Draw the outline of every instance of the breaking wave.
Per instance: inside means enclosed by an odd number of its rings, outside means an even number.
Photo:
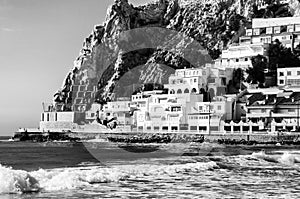
[[[271,162],[278,163],[286,165],[293,165],[297,163],[300,163],[300,159],[299,155],[293,154],[289,152],[282,152],[284,153],[280,155],[276,155],[266,154],[264,150],[257,152],[252,153],[252,157],[259,158],[257,159],[262,159],[266,161]]]
[[[20,170],[14,170],[10,168],[0,165],[0,193],[7,193],[32,192],[36,192],[40,190],[40,187],[37,179],[30,175],[28,172]]]
[[[189,171],[194,172],[211,169],[218,168],[217,164],[214,162],[198,162],[194,163],[190,163],[169,165],[151,165],[147,164],[137,165],[123,165],[110,168],[97,166],[85,167],[69,168],[45,170],[46,169],[40,169],[36,171],[29,172],[21,170],[15,170],[11,168],[0,165],[0,194],[13,193],[38,192],[39,191],[55,191],[59,190],[83,188],[100,183],[117,182],[128,179],[135,179],[141,177],[147,176],[176,175],[176,173],[181,173]]]

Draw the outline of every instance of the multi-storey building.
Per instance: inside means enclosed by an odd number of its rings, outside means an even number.
[[[109,120],[113,118],[116,120],[118,126],[119,125],[123,126],[126,125],[131,125],[131,124],[130,107],[131,101],[111,101],[113,102],[109,102],[103,106],[102,111],[102,115],[99,117],[102,119],[107,119]]]
[[[139,130],[187,130],[186,126],[188,122],[186,115],[189,111],[194,103],[199,101],[203,101],[203,94],[190,93],[168,94],[163,94],[146,92],[142,92],[132,96],[133,100],[132,104],[135,110],[134,113],[134,126],[136,126],[138,131]]]
[[[252,21],[252,28],[246,30],[246,35],[240,38],[240,44],[269,44],[273,42],[277,39],[287,48],[295,48],[300,42],[300,17],[284,17],[282,18],[254,18]]]
[[[300,86],[300,65],[299,67],[283,68],[278,68],[277,71],[277,85],[280,86]]]
[[[226,86],[232,78],[232,69],[228,68],[228,69],[216,67],[208,63],[205,67],[201,68],[182,69],[176,70],[175,74],[170,76],[169,80],[169,84],[164,86],[169,89],[169,94],[173,95],[184,94],[195,93],[193,94],[201,93],[201,89],[208,90],[211,97],[218,96],[226,94]]]
[[[252,66],[251,57],[259,55],[267,56],[267,52],[269,45],[276,40],[278,40],[286,47],[294,49],[298,45],[300,44],[300,17],[286,17],[282,18],[269,18],[265,19],[259,18],[254,18],[252,21],[252,29],[246,29],[245,35],[240,37],[239,44],[233,44],[226,49],[222,51],[221,57],[215,61],[215,67],[232,68],[239,68],[246,69]]]
[[[233,116],[233,107],[234,99],[230,97],[218,96],[215,101],[209,102],[199,102],[195,103],[195,107],[188,113],[188,118],[189,130],[194,131],[200,131],[204,133],[216,132],[220,131],[220,127],[221,121],[228,121],[232,120]]]
[[[216,60],[215,63],[216,67],[231,68],[239,68],[246,69],[250,67],[252,67],[251,57],[259,55],[266,55],[267,51],[268,45],[256,44],[250,44],[250,43],[246,45],[232,45],[228,47],[228,49],[222,51],[222,53],[221,58]]]
[[[265,128],[272,128],[272,132],[281,128],[286,128],[290,130],[294,129],[295,130],[299,124],[299,116],[300,94],[299,89],[289,88],[284,89],[272,88],[273,89],[267,88],[269,89],[261,89],[254,91],[249,91],[247,95],[248,95],[248,99],[246,105],[246,118],[248,122],[250,121],[254,123],[263,122]]]

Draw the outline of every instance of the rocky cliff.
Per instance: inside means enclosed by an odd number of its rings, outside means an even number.
[[[145,82],[166,83],[169,75],[176,69],[186,67],[198,67],[219,57],[221,50],[231,43],[237,42],[240,35],[244,34],[244,28],[251,25],[251,17],[269,17],[299,15],[298,2],[293,0],[287,1],[249,0],[159,0],[143,6],[135,7],[126,0],[115,0],[114,4],[109,8],[105,22],[101,25],[96,25],[93,31],[84,41],[80,54],[74,63],[74,67],[67,76],[61,89],[54,95],[54,101],[59,109],[64,110],[76,109],[81,110],[88,109],[93,101],[104,103],[117,97],[128,96],[133,92],[136,87]]]

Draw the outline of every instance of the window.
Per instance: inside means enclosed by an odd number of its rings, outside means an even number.
[[[239,62],[239,59],[236,59],[236,62]]]
[[[279,84],[284,84],[284,80],[279,80]]]
[[[286,84],[291,85],[300,85],[300,79],[288,79]]]
[[[297,71],[297,75],[300,75],[300,71]]]
[[[197,126],[190,126],[190,130],[197,130]]]
[[[139,130],[143,130],[143,126],[139,126],[138,129]]]
[[[287,71],[287,76],[291,76],[291,71]]]
[[[280,33],[281,31],[281,27],[274,27],[274,32],[276,33]]]
[[[221,105],[218,105],[217,109],[220,110],[222,109]]]
[[[248,61],[248,58],[243,59],[246,61]]]
[[[197,81],[196,77],[194,80],[195,84]]]
[[[199,111],[202,111],[203,109],[203,107],[201,106],[199,106]]]
[[[279,76],[284,76],[284,72],[279,72]]]
[[[200,130],[205,130],[203,131],[207,130],[207,127],[206,126],[199,126],[199,130],[202,131]]]

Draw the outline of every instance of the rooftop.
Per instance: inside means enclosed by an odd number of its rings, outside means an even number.
[[[261,28],[275,26],[280,26],[296,24],[300,24],[300,17],[284,17],[280,18],[256,18],[252,19],[252,28]]]

